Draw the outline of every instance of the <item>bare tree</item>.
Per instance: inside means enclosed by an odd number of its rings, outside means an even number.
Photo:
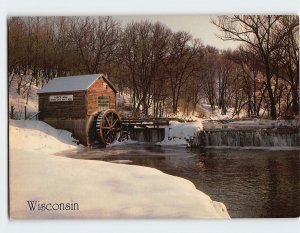
[[[273,120],[277,118],[276,101],[276,93],[274,93],[273,82],[277,82],[274,79],[274,71],[272,68],[274,56],[275,51],[281,46],[281,42],[288,34],[292,30],[298,25],[296,24],[291,25],[291,27],[283,29],[279,34],[277,29],[279,22],[282,17],[278,15],[274,16],[256,16],[252,15],[242,16],[234,15],[236,16],[220,16],[213,20],[212,21],[217,27],[223,31],[223,35],[219,37],[224,40],[228,40],[239,41],[243,42],[247,44],[257,51],[262,62],[264,68],[265,84],[268,94],[268,98],[270,103],[270,114]]]
[[[257,59],[258,55],[257,55],[255,50],[248,46],[244,45],[239,47],[232,55],[229,59],[236,63],[240,68],[239,73],[240,81],[243,85],[241,87],[244,93],[247,98],[247,103],[243,105],[247,107],[247,112],[249,117],[252,115],[260,116],[260,111],[264,97],[261,93],[265,94],[266,86],[265,88],[263,75],[264,71],[262,68],[261,62]],[[261,89],[264,92],[260,92]]]
[[[106,67],[116,59],[116,55],[118,42],[120,34],[120,25],[114,20],[110,17],[75,17],[71,19],[70,34],[70,39],[73,45],[74,45],[75,53],[78,57],[75,61],[79,72],[98,73],[101,71],[105,72]]]
[[[206,47],[206,51],[203,62],[202,69],[203,85],[203,89],[204,95],[211,107],[211,110],[215,110],[217,94],[217,65],[216,61],[219,55],[219,51],[215,48],[211,47]]]
[[[278,74],[283,80],[287,82],[288,87],[287,88],[287,96],[289,97],[291,94],[291,100],[288,98],[286,100],[286,113],[287,115],[291,106],[293,115],[299,115],[299,16],[285,16],[280,18],[280,24],[278,28],[278,33],[283,30],[287,30],[287,34],[281,42],[283,46],[278,50],[277,57],[279,65],[278,69],[279,73]],[[284,72],[280,72],[281,69]],[[286,86],[283,83],[282,86]]]
[[[192,76],[196,69],[195,64],[193,60],[197,58],[200,47],[202,46],[200,40],[192,40],[192,36],[188,33],[180,31],[173,34],[170,41],[169,50],[169,54],[167,62],[165,71],[168,78],[170,84],[170,88],[172,99],[172,110],[175,115],[177,112],[179,99],[181,92],[182,87],[185,82]]]
[[[136,113],[142,108],[144,116],[149,114],[148,110],[153,101],[155,107],[154,112],[156,115],[160,104],[160,101],[164,99],[164,92],[165,83],[157,82],[161,80],[162,76],[160,75],[165,59],[168,41],[170,34],[170,30],[158,23],[153,24],[147,21],[139,23],[132,23],[127,26],[124,31],[121,48],[122,52],[121,56],[128,71],[128,75],[130,80],[129,84],[132,90],[133,105]]]

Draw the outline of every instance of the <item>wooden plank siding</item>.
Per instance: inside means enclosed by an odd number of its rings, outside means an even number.
[[[77,139],[86,146],[88,143],[87,120],[86,118],[70,119],[50,119],[48,118],[44,120],[46,123],[57,129],[63,129],[68,131],[72,133],[72,137]]]
[[[86,97],[86,91],[78,91],[74,92],[67,92],[51,93],[47,93],[39,94],[39,106],[40,118],[41,120],[49,118],[51,119],[54,118],[62,119],[73,118],[80,118],[85,117],[87,112]],[[53,95],[69,95],[72,94],[73,96],[73,101],[51,102],[49,101],[49,97]]]
[[[98,111],[98,97],[101,96],[109,96],[110,98],[110,104],[109,108],[112,109],[116,109],[116,95],[115,91],[111,88],[109,84],[108,84],[102,79],[98,80],[87,90],[87,104],[88,108],[87,111],[87,115],[90,115],[95,112]]]

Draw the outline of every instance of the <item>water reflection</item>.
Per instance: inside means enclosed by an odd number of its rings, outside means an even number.
[[[211,149],[207,150],[189,150],[185,148],[171,147],[165,148],[153,146],[133,145],[89,150],[85,149],[75,152],[66,152],[59,155],[80,159],[87,159],[107,161],[131,160],[131,164],[156,168],[168,174],[185,178],[193,182],[198,189],[208,194],[214,200],[223,202],[226,206],[231,217],[296,217],[300,216],[300,160],[298,151],[274,151],[252,150],[215,150]]]

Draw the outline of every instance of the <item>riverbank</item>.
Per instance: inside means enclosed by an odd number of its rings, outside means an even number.
[[[213,201],[204,193],[196,189],[192,182],[184,179],[166,174],[155,169],[143,167],[97,161],[79,160],[54,156],[56,152],[78,148],[72,140],[70,133],[62,130],[56,130],[41,121],[10,121],[9,130],[9,141],[10,145],[9,164],[10,175],[9,179],[10,197],[10,217],[14,219],[33,218],[230,218],[223,203]]]

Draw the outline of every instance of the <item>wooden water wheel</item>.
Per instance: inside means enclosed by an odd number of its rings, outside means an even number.
[[[97,138],[103,145],[107,145],[119,139],[121,132],[121,125],[122,127],[121,119],[117,112],[114,110],[108,110],[100,112],[96,119],[96,128]]]

